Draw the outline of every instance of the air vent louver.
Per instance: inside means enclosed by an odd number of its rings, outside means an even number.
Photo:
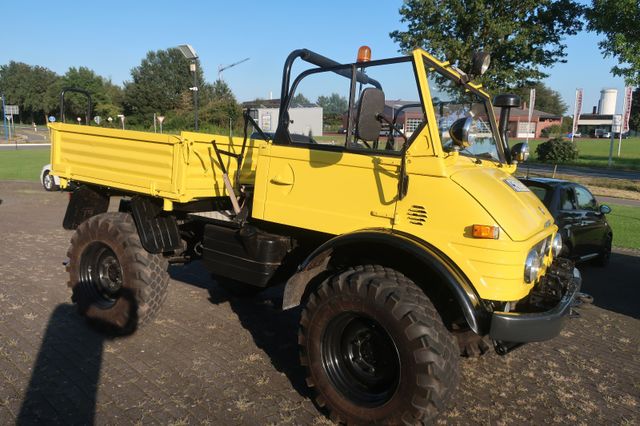
[[[421,226],[425,223],[427,218],[427,214],[426,209],[422,206],[414,205],[408,210],[407,215],[408,221],[412,224]]]

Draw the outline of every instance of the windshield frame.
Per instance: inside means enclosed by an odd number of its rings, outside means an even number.
[[[427,68],[431,68],[436,72],[444,77],[474,94],[484,101],[485,106],[491,127],[492,134],[496,142],[496,150],[499,158],[495,159],[481,158],[481,160],[498,162],[501,164],[507,164],[504,142],[500,134],[491,98],[481,87],[483,86],[471,82],[466,75],[464,76],[447,62],[441,62],[434,58],[422,49],[416,49],[413,53],[416,70],[419,82],[424,91],[424,97],[432,101],[431,90],[427,74]],[[422,99],[423,107],[428,114],[426,122],[435,124],[430,127],[430,131],[432,140],[439,141],[440,150],[444,153],[435,115],[435,111],[432,104],[427,106],[424,98]]]

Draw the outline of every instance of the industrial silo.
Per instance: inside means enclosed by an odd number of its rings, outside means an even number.
[[[616,103],[617,99],[617,89],[602,89],[601,92],[601,97],[598,106],[598,113],[602,115],[610,115],[615,114]]]

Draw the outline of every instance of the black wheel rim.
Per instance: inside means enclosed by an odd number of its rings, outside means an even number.
[[[376,321],[369,317],[356,313],[351,312],[341,314],[330,322],[325,330],[321,344],[322,367],[335,388],[344,396],[357,405],[369,407],[381,406],[390,400],[397,390],[400,379],[400,361],[398,351],[394,341],[386,330]]]
[[[90,245],[83,254],[80,264],[80,283],[86,292],[99,307],[106,308],[113,306],[118,298],[122,288],[123,282],[123,275],[121,266],[117,257],[111,248],[102,242],[97,242]]]

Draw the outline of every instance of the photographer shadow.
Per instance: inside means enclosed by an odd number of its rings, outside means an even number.
[[[74,305],[62,304],[55,308],[49,319],[45,333],[20,410],[16,424],[21,425],[61,423],[66,424],[91,424],[95,422],[96,399],[102,360],[103,348],[105,337],[89,328],[84,321],[80,319]]]
[[[112,325],[93,320],[90,326],[78,312],[75,304],[61,304],[57,305],[50,316],[16,422],[17,425],[47,424],[95,424],[97,395],[103,359],[104,340],[131,334],[137,329],[137,309],[132,292],[126,291],[121,295],[129,301],[131,310],[127,327],[117,331]]]

